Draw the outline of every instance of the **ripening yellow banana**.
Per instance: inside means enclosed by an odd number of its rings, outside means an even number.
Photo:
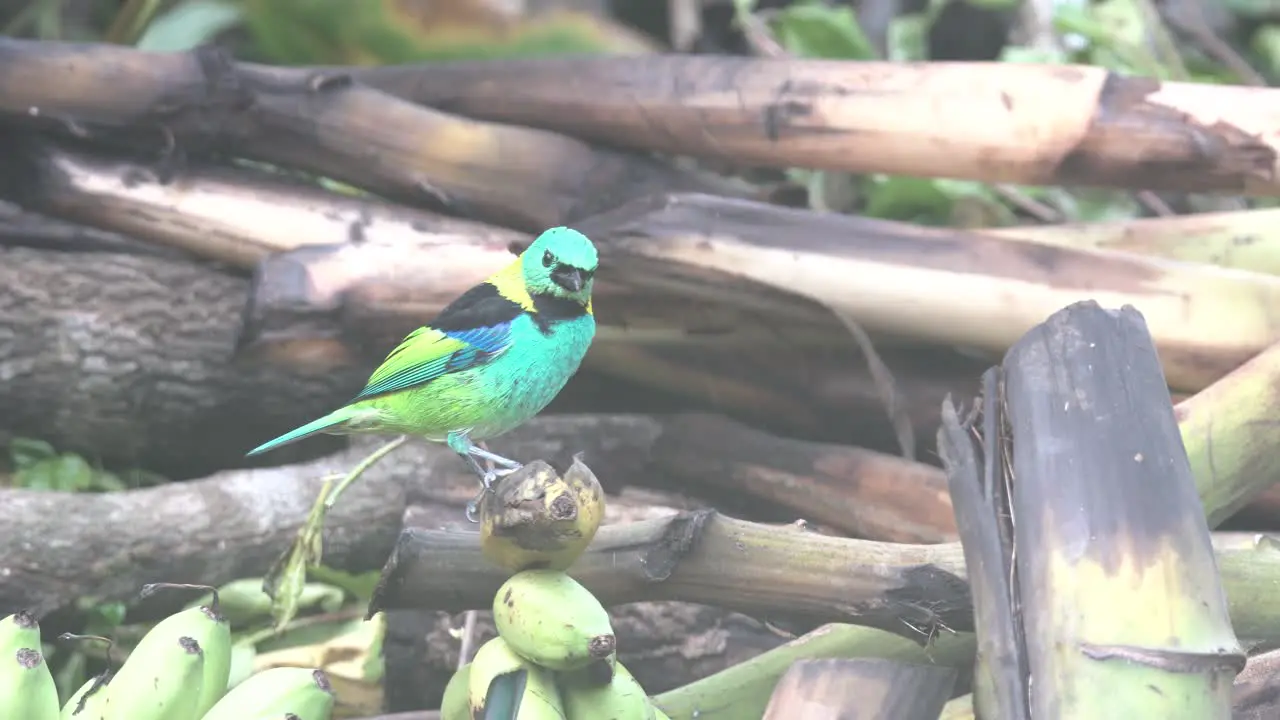
[[[616,641],[607,611],[587,589],[563,572],[555,570],[526,570],[512,576],[499,589],[495,596],[493,607],[494,619],[499,634],[515,652],[537,665],[554,670],[570,670],[586,666],[593,661],[609,657],[615,651]]]

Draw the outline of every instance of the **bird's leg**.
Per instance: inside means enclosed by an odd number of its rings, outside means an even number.
[[[501,471],[495,471],[500,478],[522,468],[522,464],[518,462],[498,455],[488,450],[481,445],[473,445],[468,452],[472,455],[503,467]]]
[[[474,523],[478,522],[478,513],[479,505],[486,493],[490,491],[492,484],[500,475],[492,469],[487,470],[481,466],[474,451],[478,450],[465,433],[456,433],[450,432],[446,438],[446,443],[452,450],[463,458],[480,479],[482,487],[481,491],[472,501],[468,502],[465,510],[467,521]]]

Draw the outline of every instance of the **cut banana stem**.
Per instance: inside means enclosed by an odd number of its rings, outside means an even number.
[[[586,588],[563,572],[555,570],[526,570],[511,577],[499,589],[495,596],[493,610],[496,627],[500,636],[518,654],[537,665],[554,670],[572,670],[584,667],[596,660],[607,658],[615,652],[616,641],[607,611]]]

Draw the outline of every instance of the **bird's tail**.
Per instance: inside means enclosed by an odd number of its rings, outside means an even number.
[[[322,417],[288,432],[255,448],[247,453],[246,456],[253,456],[294,442],[328,430],[349,420],[360,411],[347,405]]]

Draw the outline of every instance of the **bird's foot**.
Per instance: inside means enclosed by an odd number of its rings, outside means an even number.
[[[481,480],[482,488],[475,498],[467,503],[465,512],[467,520],[472,523],[479,523],[479,508],[486,494],[492,491],[493,484],[499,477],[513,471],[511,470],[498,471],[492,470],[487,470],[482,473]]]

